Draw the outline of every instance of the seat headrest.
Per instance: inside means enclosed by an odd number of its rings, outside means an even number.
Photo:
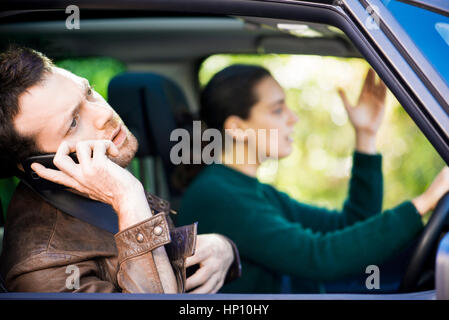
[[[170,135],[173,130],[177,128],[178,121],[189,108],[185,97],[178,85],[171,80],[161,75],[153,73],[147,73],[129,72],[118,75],[110,81],[108,91],[108,102],[117,112],[131,132],[135,135],[139,142],[139,148],[136,155],[138,157],[157,154],[161,156],[164,162],[168,161],[169,151],[174,142],[170,142]]]

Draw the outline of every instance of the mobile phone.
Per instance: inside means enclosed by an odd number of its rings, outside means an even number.
[[[55,170],[60,170],[54,165],[53,160],[55,156],[55,153],[49,153],[47,154],[42,154],[29,157],[25,159],[22,163],[25,173],[27,177],[32,179],[33,180],[43,180],[37,173],[32,170],[31,165],[33,163],[39,163],[46,167],[47,168]],[[69,154],[69,155],[73,160],[76,163],[78,163],[77,154],[74,152]]]

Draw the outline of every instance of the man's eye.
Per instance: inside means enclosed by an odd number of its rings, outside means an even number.
[[[71,130],[77,127],[78,123],[78,116],[74,117],[70,126],[70,128]]]

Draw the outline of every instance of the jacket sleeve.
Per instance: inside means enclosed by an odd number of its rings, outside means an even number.
[[[303,204],[293,199],[289,198],[285,193],[281,195],[285,197],[282,202],[288,204],[284,212],[290,220],[300,222],[304,227],[320,232],[328,232],[344,228],[353,224],[358,221],[362,221],[382,211],[383,193],[382,159],[381,154],[371,155],[360,153],[356,151],[353,155],[353,163],[349,185],[348,196],[341,211],[337,210],[332,210]]]
[[[169,226],[168,225],[165,214],[161,213],[120,232],[115,235],[115,239],[118,252],[118,263],[117,282],[123,292],[136,293],[163,293],[162,285],[159,276],[158,270],[154,261],[152,251],[157,248],[171,242]]]
[[[225,284],[229,283],[241,277],[242,272],[242,268],[238,249],[235,243],[229,238],[223,235],[222,234],[231,245],[233,253],[234,259],[228,270],[225,278],[224,283]]]

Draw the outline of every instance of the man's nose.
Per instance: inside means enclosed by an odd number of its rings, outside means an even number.
[[[113,111],[110,107],[98,104],[94,104],[92,109],[95,114],[95,127],[100,130],[104,129],[106,124],[113,118]]]

